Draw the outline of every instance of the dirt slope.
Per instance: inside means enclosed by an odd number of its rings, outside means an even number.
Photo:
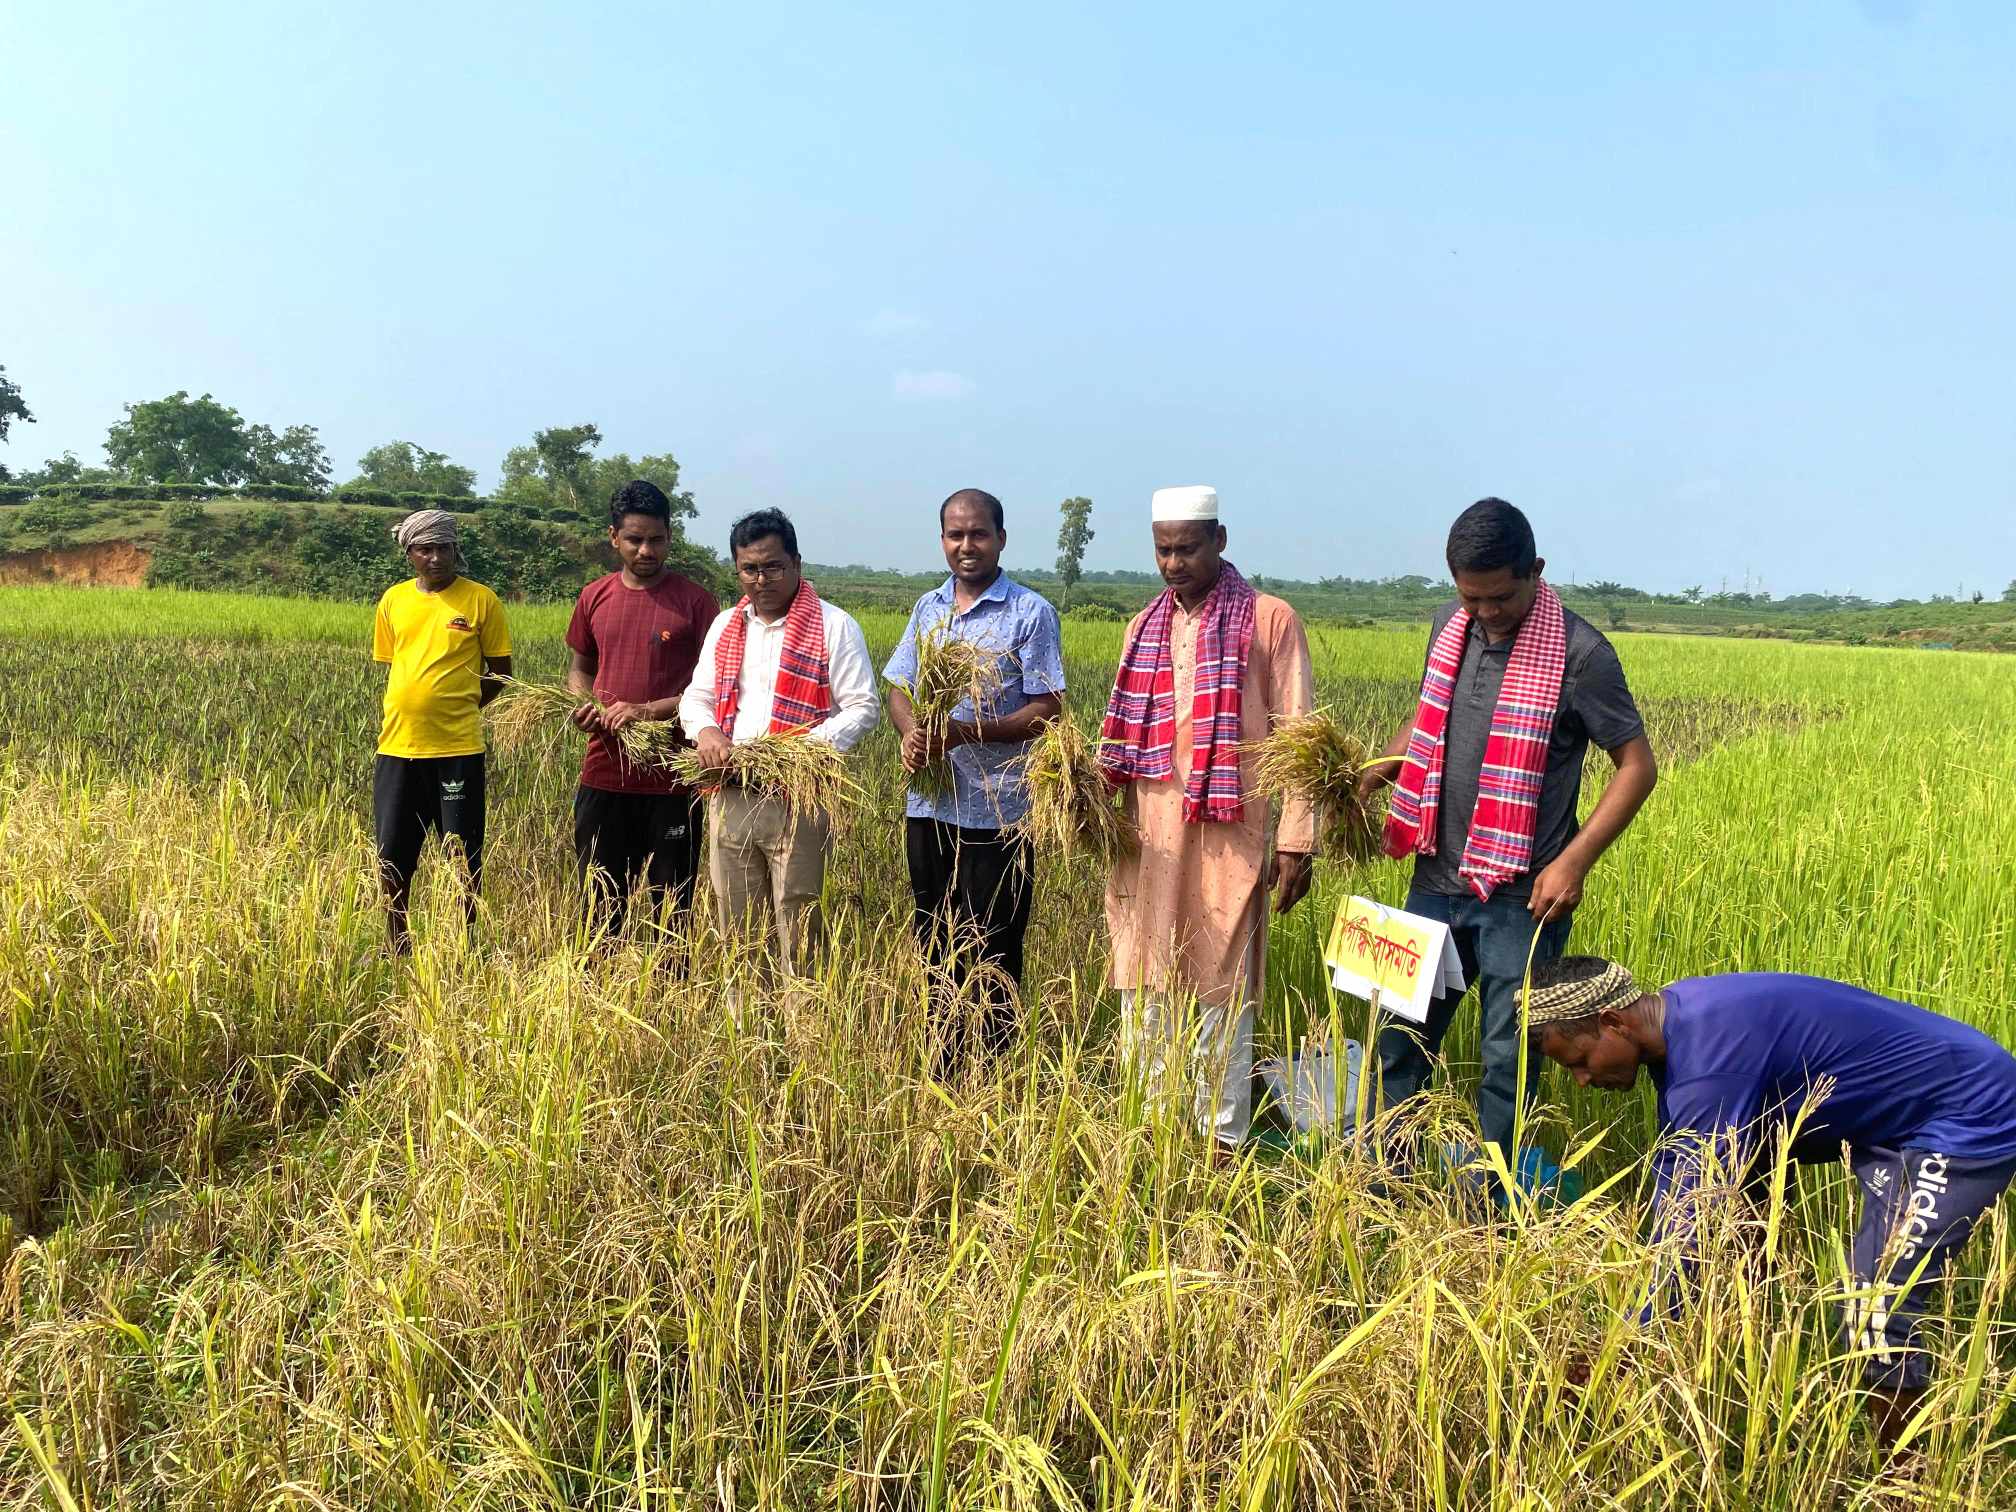
[[[76,585],[137,587],[144,585],[151,552],[129,541],[107,541],[50,550],[38,550],[0,554],[0,586],[52,582]]]

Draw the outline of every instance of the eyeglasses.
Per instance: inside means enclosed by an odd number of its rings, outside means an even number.
[[[780,580],[791,570],[789,564],[772,562],[760,564],[737,564],[737,571],[740,577],[746,581],[759,582],[775,579]]]

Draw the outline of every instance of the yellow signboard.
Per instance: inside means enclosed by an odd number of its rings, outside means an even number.
[[[1418,1022],[1425,1019],[1429,1002],[1443,989],[1461,990],[1464,978],[1445,924],[1353,895],[1340,905],[1325,954],[1336,988],[1369,999],[1376,993],[1382,1007]]]

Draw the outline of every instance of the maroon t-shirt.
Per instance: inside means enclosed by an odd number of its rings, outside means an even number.
[[[565,637],[569,647],[596,665],[593,688],[603,701],[642,702],[677,698],[690,684],[705,634],[719,610],[715,597],[705,588],[668,569],[643,589],[628,589],[617,571],[582,588]],[[668,774],[631,765],[614,742],[598,732],[589,738],[580,779],[582,786],[612,792],[674,792],[682,789]]]

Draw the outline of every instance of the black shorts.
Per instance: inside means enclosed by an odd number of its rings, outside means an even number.
[[[485,756],[478,754],[433,758],[408,758],[379,754],[374,773],[374,810],[377,852],[382,870],[397,884],[404,885],[414,873],[427,835],[456,838],[467,861],[472,886],[480,881],[485,821]]]
[[[689,906],[701,856],[702,801],[692,793],[623,793],[578,786],[574,802],[574,842],[577,862],[584,879],[593,880],[595,905],[620,927],[630,892],[641,882],[653,892],[669,895],[679,910]]]

